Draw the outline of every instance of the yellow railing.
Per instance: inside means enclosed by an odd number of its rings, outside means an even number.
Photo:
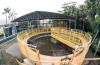
[[[20,49],[23,54],[23,55],[32,60],[36,62],[38,65],[41,64],[39,59],[39,55],[37,51],[35,52],[28,46],[27,41],[30,37],[40,34],[47,33],[51,33],[51,37],[53,34],[56,38],[57,36],[57,39],[60,39],[58,40],[63,39],[60,41],[66,41],[72,43],[70,44],[74,44],[73,47],[76,45],[78,45],[82,46],[81,42],[82,43],[81,41],[85,40],[87,44],[88,41],[90,43],[91,36],[89,34],[85,33],[81,32],[83,31],[77,30],[68,30],[67,28],[61,27],[56,27],[54,28],[36,28],[28,30],[23,31],[19,33],[17,37],[18,39]],[[79,53],[83,51],[81,51],[77,53],[80,54],[82,53]]]
[[[80,43],[80,39],[76,38],[78,37],[82,37],[86,39],[90,39],[89,38],[86,34],[85,32],[84,34],[79,31],[80,30],[76,31],[77,30],[73,31],[70,31],[65,28],[55,27],[57,28],[50,28],[52,29],[48,28],[42,28],[38,29],[40,28],[36,29],[38,28],[35,29],[27,30],[20,33],[21,35],[19,36],[24,38],[24,39],[31,36],[36,34],[37,35],[38,34],[50,32],[51,33],[57,33],[67,35],[68,37],[69,38],[73,41],[75,42],[76,40],[76,43]],[[23,36],[24,35],[26,36]]]

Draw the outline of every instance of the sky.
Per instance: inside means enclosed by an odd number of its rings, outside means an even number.
[[[0,25],[5,24],[5,17],[2,13],[4,8],[8,7],[12,9],[14,11],[16,11],[17,15],[17,17],[19,17],[28,13],[36,11],[43,11],[56,12],[60,11],[63,4],[66,3],[67,3],[72,1],[77,2],[78,6],[79,4],[83,4],[85,0],[0,0]]]

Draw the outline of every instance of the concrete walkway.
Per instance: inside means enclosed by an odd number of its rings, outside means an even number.
[[[6,49],[6,53],[7,53],[15,57],[19,57],[20,59],[21,55],[21,54],[17,43],[15,43]]]
[[[14,39],[8,40],[8,41],[1,44],[2,48],[1,49],[5,51],[7,51],[5,52],[11,55],[11,56],[18,57],[20,58],[21,56],[20,49],[19,51],[18,43],[16,38],[12,38]]]

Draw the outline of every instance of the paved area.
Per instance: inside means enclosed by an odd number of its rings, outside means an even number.
[[[19,57],[20,59],[21,55],[20,50],[19,51],[18,43],[16,38],[12,39],[6,42],[2,43],[2,50],[7,51],[5,52],[15,57]]]
[[[17,43],[16,42],[8,48],[6,49],[6,53],[10,54],[15,57],[19,57],[20,59],[21,55],[21,54]]]
[[[2,46],[2,48],[1,49],[5,51],[7,51],[5,52],[15,57],[19,57],[20,59],[21,55],[20,50],[19,51],[18,43],[16,38],[13,39],[8,41],[1,44]]]
[[[11,46],[11,45],[16,44],[17,44],[17,39],[15,38],[12,39],[2,43],[1,45],[0,43],[0,48],[4,50],[5,50]]]
[[[1,44],[0,43],[0,48],[1,60],[1,64],[4,65],[18,65],[17,61],[16,63],[16,56],[17,58],[18,54],[14,53],[19,49],[15,49],[18,48],[17,41],[17,40],[18,39],[14,38],[10,40],[8,40],[8,41]],[[13,49],[13,51],[11,50],[9,49]],[[14,50],[15,52],[13,52]],[[16,47],[16,45],[17,45],[17,46]],[[17,55],[14,55],[15,54]]]

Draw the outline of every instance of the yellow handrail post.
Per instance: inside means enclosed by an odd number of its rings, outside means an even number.
[[[36,58],[37,60],[36,65],[41,65],[40,56],[39,50],[36,51],[37,57]]]

